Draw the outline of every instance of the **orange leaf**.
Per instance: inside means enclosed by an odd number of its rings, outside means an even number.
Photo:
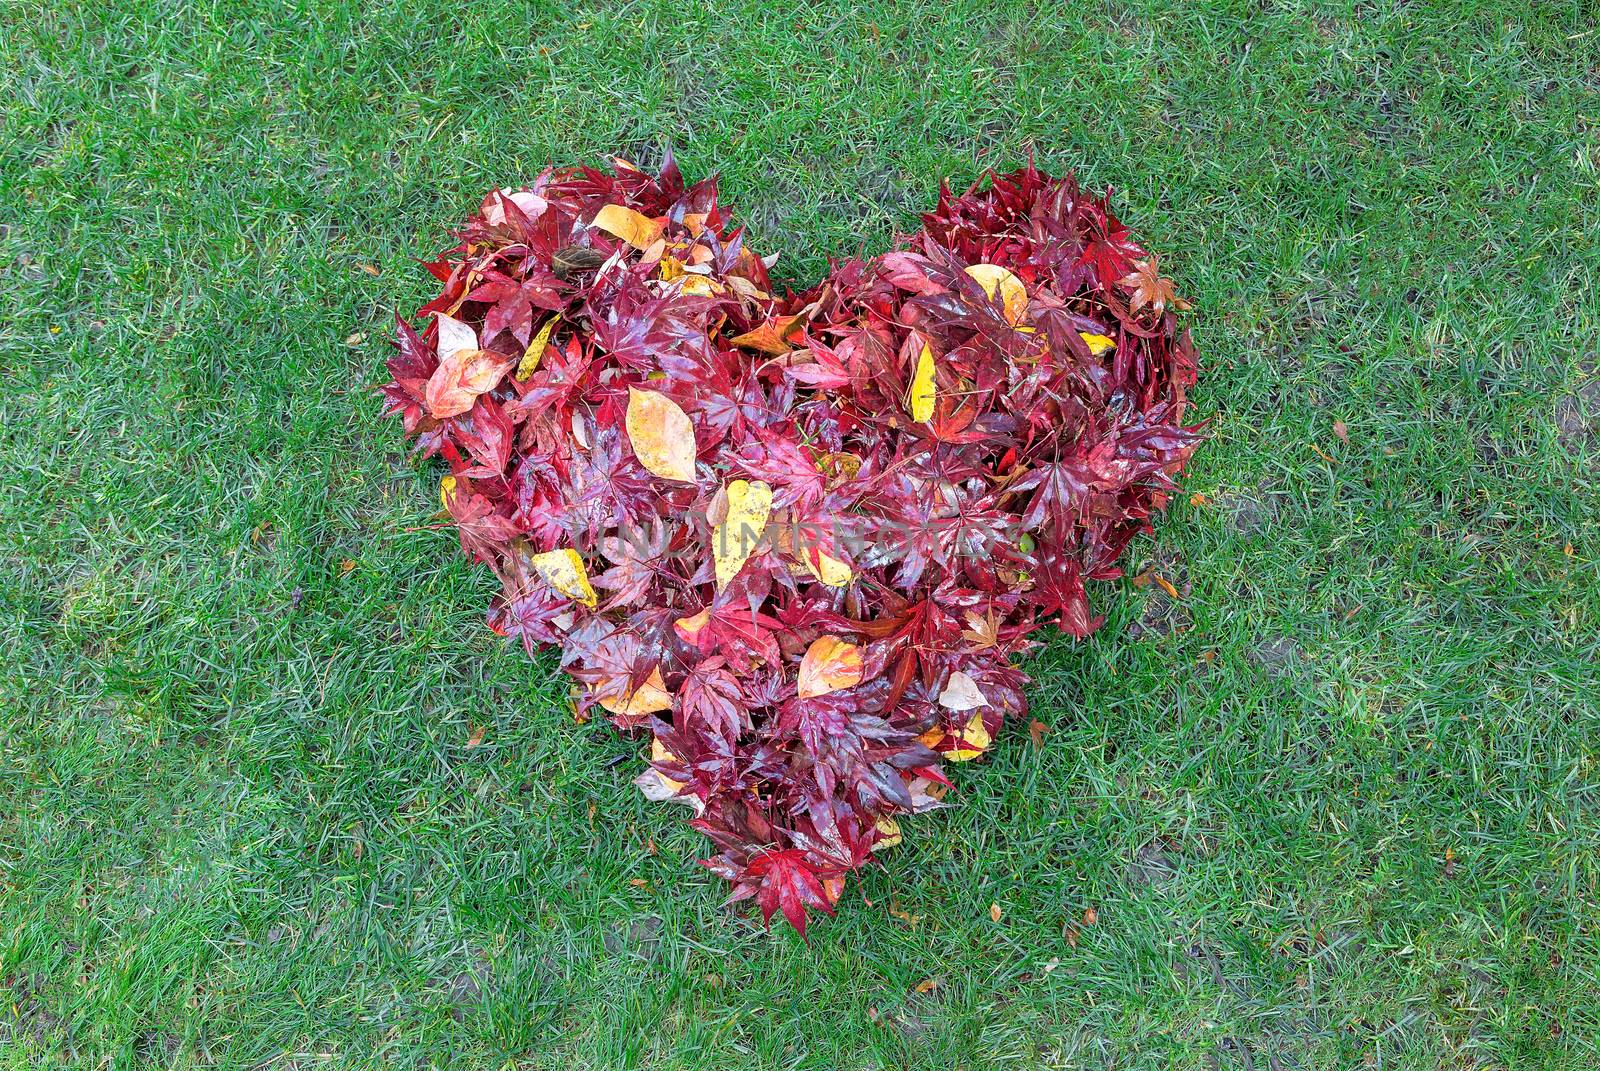
[[[1003,909],[996,903],[991,903],[989,910],[989,914],[992,920],[997,923],[1000,922],[1003,916]]]
[[[731,344],[776,356],[780,356],[789,352],[796,347],[785,338],[793,329],[800,318],[795,315],[768,321],[749,331],[730,339]]]
[[[513,360],[479,348],[476,334],[471,327],[444,314],[437,315],[439,365],[425,387],[425,400],[430,416],[440,420],[459,415],[471,409],[478,396],[493,389],[513,364]]]
[[[811,698],[854,686],[862,680],[863,668],[860,648],[830,635],[818,638],[809,647],[799,668],[798,685],[800,698]]]

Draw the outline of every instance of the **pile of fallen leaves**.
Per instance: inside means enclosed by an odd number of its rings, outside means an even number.
[[[459,232],[460,244],[429,267],[444,289],[400,328],[384,396],[422,453],[449,462],[439,492],[466,553],[493,568],[503,586],[487,617],[498,633],[559,648],[581,721],[600,707],[618,728],[650,735],[649,765],[637,782],[650,798],[689,803],[716,852],[703,864],[804,933],[808,909],[831,912],[849,874],[901,839],[901,818],[939,806],[948,786],[943,764],[981,757],[1005,721],[1025,714],[1024,675],[1013,663],[1045,621],[1081,638],[1098,627],[1084,583],[1119,577],[1118,555],[1164,505],[1197,437],[1182,421],[1196,366],[1171,283],[1099,198],[1030,167],[955,196],[946,188],[919,233],[885,256],[839,263],[814,290],[775,295],[768,269],[718,203],[714,179],[688,186],[670,160],[655,177],[617,160],[614,175],[587,168],[546,171],[531,187],[493,191]]]

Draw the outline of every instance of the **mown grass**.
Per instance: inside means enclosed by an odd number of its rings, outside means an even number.
[[[468,5],[20,0],[0,11],[0,591],[0,1067],[1590,1068],[1600,1059],[1600,674],[1600,494],[1599,312],[1600,28],[1588,3],[925,3]],[[725,195],[797,280],[911,225],[938,185],[1026,157],[1106,185],[1192,297],[1213,438],[1161,532],[1134,552],[1182,590],[1103,585],[1107,627],[1087,644],[1053,643],[1033,664],[1043,747],[1016,733],[959,776],[961,807],[908,824],[906,845],[807,944],[720,905],[723,887],[692,865],[703,841],[631,788],[639,745],[571,722],[552,665],[508,648],[481,625],[491,582],[427,524],[437,473],[409,462],[373,399],[388,323],[429,289],[413,264],[486,188],[617,150],[649,161],[670,141],[690,172],[723,171]]]

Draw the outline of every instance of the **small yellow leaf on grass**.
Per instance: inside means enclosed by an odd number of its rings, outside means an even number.
[[[440,482],[440,500],[444,509],[449,510],[451,503],[457,492],[458,480],[455,475],[445,475]]]
[[[660,238],[663,230],[661,224],[629,208],[619,205],[606,205],[596,215],[593,225],[615,236],[637,249],[643,250]]]
[[[664,479],[694,483],[696,446],[692,421],[676,403],[664,394],[630,387],[625,426],[636,457],[647,470]]]
[[[624,676],[595,697],[601,706],[612,713],[628,717],[639,717],[671,708],[672,695],[667,691],[660,667],[656,666],[648,678],[636,688],[628,690],[629,679]]]
[[[597,596],[587,576],[583,560],[574,549],[562,549],[532,555],[531,562],[543,579],[559,592],[591,608],[597,606]]]
[[[935,376],[935,361],[930,347],[925,341],[921,347],[908,394],[907,405],[913,420],[923,423],[930,421],[934,413],[936,397]]]
[[[937,988],[938,983],[936,979],[928,978],[920,982],[914,987],[914,991],[920,994],[925,994],[930,992]]]
[[[1021,322],[1028,306],[1028,296],[1025,286],[1019,278],[1007,269],[993,264],[974,264],[965,269],[966,273],[977,281],[991,299],[995,299],[998,293],[1007,322],[1015,326]]]
[[[800,698],[811,698],[854,686],[862,680],[863,668],[860,648],[831,635],[818,638],[811,644],[802,660],[798,675],[798,689]]]
[[[772,490],[764,481],[733,480],[723,488],[727,506],[725,519],[713,530],[713,552],[717,589],[721,589],[736,576],[763,536],[771,512]]]
[[[553,330],[560,318],[559,313],[547,320],[528,345],[515,372],[515,378],[519,381],[525,381],[537,370]]]
[[[894,818],[885,816],[876,819],[875,826],[880,836],[870,848],[874,852],[887,849],[901,844],[903,839],[900,825]]]
[[[1114,340],[1107,336],[1093,333],[1080,332],[1080,336],[1087,345],[1092,355],[1098,357],[1116,348]]]
[[[987,749],[992,739],[983,721],[981,712],[975,712],[960,734],[958,747],[943,753],[943,758],[952,761],[969,761],[978,757]]]

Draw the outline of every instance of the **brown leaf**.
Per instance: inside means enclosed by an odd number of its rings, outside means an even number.
[[[1044,736],[1050,731],[1048,726],[1034,718],[1029,725],[1029,734],[1034,747],[1042,747]]]
[[[1333,425],[1334,434],[1343,442],[1348,444],[1349,440],[1348,428],[1342,420],[1336,420]]]
[[[466,749],[472,749],[478,747],[483,741],[486,734],[487,726],[471,726],[471,731],[465,745]]]
[[[992,903],[989,907],[989,915],[993,922],[998,923],[1002,920],[1003,914],[1002,908],[996,903]]]
[[[1153,255],[1146,260],[1135,262],[1135,270],[1120,280],[1120,285],[1131,292],[1130,311],[1136,314],[1145,307],[1151,308],[1159,318],[1169,305],[1181,310],[1190,308],[1189,303],[1176,296],[1173,281],[1159,274],[1158,256]]]
[[[965,616],[969,627],[960,634],[970,645],[969,650],[975,651],[982,650],[995,646],[999,640],[999,624],[991,607],[982,617],[969,610]]]
[[[1082,924],[1086,926],[1096,925],[1098,918],[1097,910],[1092,906],[1085,909],[1082,915]]]
[[[915,992],[921,994],[926,994],[936,989],[938,985],[938,981],[933,978],[928,978],[919,982],[913,987]]]

